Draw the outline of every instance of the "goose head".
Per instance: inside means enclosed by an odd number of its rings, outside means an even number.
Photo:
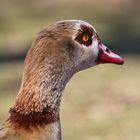
[[[104,45],[101,40],[94,27],[88,23],[80,20],[68,20],[64,21],[61,21],[49,26],[41,31],[38,35],[38,36],[34,42],[30,52],[32,52],[36,51],[36,58],[34,58],[34,61],[40,59],[44,61],[46,59],[51,59],[48,61],[54,61],[51,63],[56,63],[64,68],[71,69],[75,71],[79,71],[87,68],[95,66],[99,64],[106,63],[123,64],[124,62],[122,58],[116,54],[112,52],[109,48]]]

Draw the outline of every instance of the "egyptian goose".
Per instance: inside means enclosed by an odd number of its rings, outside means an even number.
[[[64,21],[61,21],[47,27],[38,33],[38,34],[27,54],[25,61],[25,65],[24,70],[21,87],[15,101],[13,106],[9,110],[10,115],[3,128],[0,129],[0,140],[61,140],[61,130],[59,112],[62,93],[67,83],[72,76],[77,72],[94,66],[101,63],[108,63],[123,64],[123,59],[114,53],[104,45],[102,43],[96,31],[89,23],[79,20],[68,20]]]

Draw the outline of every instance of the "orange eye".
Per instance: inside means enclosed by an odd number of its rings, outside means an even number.
[[[86,42],[89,41],[89,36],[88,35],[84,35],[82,39],[82,41]]]

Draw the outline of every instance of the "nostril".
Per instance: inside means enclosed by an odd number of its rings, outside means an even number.
[[[108,48],[107,48],[104,50],[108,53],[110,53],[110,49]]]

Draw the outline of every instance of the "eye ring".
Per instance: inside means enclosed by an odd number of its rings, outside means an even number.
[[[84,42],[88,42],[90,38],[89,39],[89,35],[83,35],[82,40]]]

